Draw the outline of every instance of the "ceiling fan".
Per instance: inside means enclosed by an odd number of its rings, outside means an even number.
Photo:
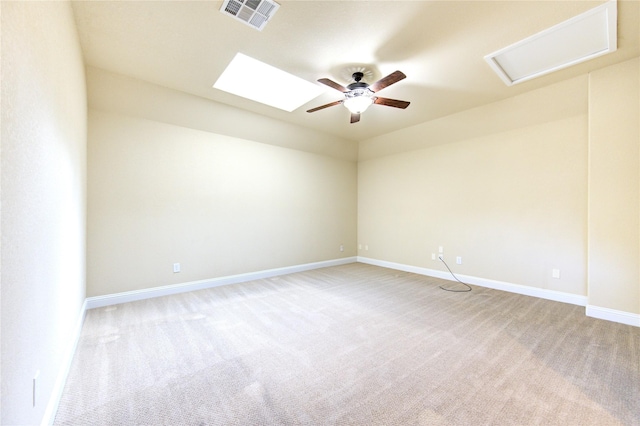
[[[350,123],[357,123],[360,119],[360,114],[366,110],[372,104],[376,104],[394,107],[404,109],[408,107],[410,102],[386,98],[375,96],[375,94],[384,88],[406,78],[406,75],[400,71],[396,71],[387,76],[370,85],[362,81],[364,74],[361,72],[355,72],[352,76],[355,82],[345,87],[327,78],[318,79],[319,82],[344,93],[345,97],[344,99],[320,106],[306,111],[309,113],[313,112],[336,105],[343,104],[351,113],[351,119]]]

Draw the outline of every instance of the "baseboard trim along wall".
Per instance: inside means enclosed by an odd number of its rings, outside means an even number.
[[[583,296],[567,293],[492,280],[459,274],[455,274],[460,280],[469,284],[530,296],[586,307],[586,315],[590,317],[596,318],[633,326],[640,327],[640,315],[617,310],[589,305],[587,296]],[[357,261],[363,263],[439,278],[454,281],[454,279],[448,271],[442,271],[374,259],[358,256]]]
[[[199,290],[220,286],[245,282],[249,281],[316,269],[326,267],[335,266],[357,262],[356,257],[344,258],[266,270],[229,276],[151,288],[147,289],[125,292],[86,298],[87,309],[91,309],[140,300]]]
[[[54,423],[59,404],[72,364],[73,359],[80,339],[84,322],[86,315],[87,303],[86,298],[80,310],[79,316],[74,329],[69,346],[64,355],[63,363],[57,377],[40,426],[52,426]]]
[[[586,305],[586,315],[590,317],[611,321],[633,326],[640,327],[640,314],[636,314],[592,305]]]
[[[65,361],[59,373],[43,419],[41,425],[46,426],[54,425],[55,416],[81,335],[83,325],[87,310],[140,300],[233,284],[327,267],[336,266],[358,262],[447,280],[454,281],[450,273],[442,271],[385,261],[358,256],[331,260],[235,275],[140,290],[86,298],[81,310],[70,345],[65,356]],[[591,305],[587,305],[587,297],[549,290],[536,288],[464,275],[455,274],[460,280],[469,284],[572,304],[586,307],[586,315],[591,317],[625,324],[640,327],[640,315]]]
[[[462,281],[466,283],[488,288],[551,300],[581,306],[587,306],[587,297],[573,294],[544,289],[475,277],[456,273],[455,275]],[[433,270],[431,269],[362,257],[358,257],[358,262],[424,275],[448,280],[455,281],[448,271]]]
[[[40,426],[53,426],[57,411],[64,388],[81,335],[87,310],[102,307],[123,303],[181,293],[266,278],[327,267],[353,263],[357,262],[356,257],[344,258],[279,268],[249,273],[165,286],[147,289],[86,298],[81,310],[69,347],[66,352],[64,362],[59,372],[42,421]]]

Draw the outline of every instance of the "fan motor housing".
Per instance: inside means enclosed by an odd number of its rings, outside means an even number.
[[[348,85],[347,87],[349,90],[360,89],[364,89],[368,87],[369,86],[367,83],[361,82],[356,82]]]

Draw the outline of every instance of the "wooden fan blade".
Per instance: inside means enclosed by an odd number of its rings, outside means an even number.
[[[406,101],[392,99],[380,97],[377,97],[373,103],[377,104],[394,107],[397,108],[405,109],[409,106],[410,102]]]
[[[339,100],[331,103],[316,107],[306,111],[309,113],[316,112],[316,111],[329,107],[341,104],[343,103],[343,100]]]
[[[350,123],[352,124],[360,121],[360,114],[358,113],[352,113]]]
[[[385,77],[370,85],[368,88],[374,92],[376,92],[401,80],[407,77],[406,75],[400,71],[396,71]]]
[[[327,78],[322,78],[317,81],[328,86],[344,93],[350,92],[348,91],[350,90],[337,83]]]

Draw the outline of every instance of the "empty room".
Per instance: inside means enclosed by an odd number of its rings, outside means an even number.
[[[470,425],[640,425],[640,0],[396,1],[201,0],[197,1],[0,1],[1,40],[0,259],[1,425]]]

